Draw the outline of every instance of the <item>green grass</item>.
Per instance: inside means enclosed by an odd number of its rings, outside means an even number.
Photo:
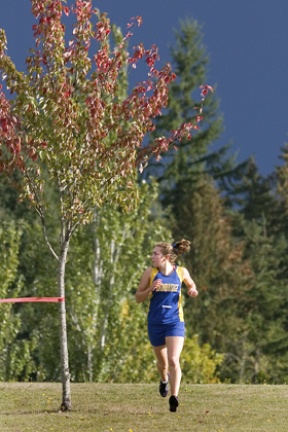
[[[168,409],[168,398],[161,398],[158,394],[157,385],[105,384],[72,384],[72,397],[73,411],[66,413],[59,413],[61,401],[61,385],[54,383],[0,383],[0,432],[7,432],[103,432],[203,432],[286,432],[288,427],[288,386],[244,385],[182,385],[180,395],[180,407],[176,413],[170,413]]]

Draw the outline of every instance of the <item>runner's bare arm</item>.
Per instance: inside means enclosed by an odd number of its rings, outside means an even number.
[[[143,302],[149,295],[153,291],[160,285],[162,284],[162,282],[159,278],[155,281],[150,285],[149,286],[151,271],[151,266],[144,271],[144,272],[142,276],[137,290],[135,294],[136,302],[139,303]]]
[[[195,297],[198,295],[198,291],[195,283],[191,277],[187,269],[183,267],[184,275],[183,281],[187,288],[187,292],[189,296],[194,297]]]

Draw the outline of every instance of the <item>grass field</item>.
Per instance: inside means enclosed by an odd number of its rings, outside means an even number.
[[[115,432],[226,432],[286,432],[288,428],[288,386],[244,385],[182,385],[180,395],[180,405],[176,413],[171,413],[168,409],[168,398],[161,398],[158,394],[157,385],[107,384],[72,384],[72,397],[73,411],[66,413],[59,413],[61,401],[61,385],[54,383],[0,383],[0,432],[7,432]]]

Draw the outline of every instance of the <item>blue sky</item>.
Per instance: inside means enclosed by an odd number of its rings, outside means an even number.
[[[231,153],[236,154],[238,163],[250,156],[254,157],[261,173],[265,175],[271,173],[280,163],[281,147],[287,142],[288,124],[288,0],[282,0],[107,0],[93,0],[93,6],[107,12],[111,20],[124,29],[131,16],[141,15],[143,19],[142,27],[136,30],[131,43],[142,41],[148,49],[154,42],[159,48],[162,63],[170,61],[169,48],[174,41],[174,30],[179,27],[179,20],[187,18],[196,19],[202,27],[203,41],[210,58],[210,63],[207,73],[207,83],[217,87],[217,96],[220,100],[220,111],[224,118],[225,130],[216,146],[231,143]],[[23,69],[23,65],[29,49],[33,45],[31,25],[35,22],[31,12],[30,0],[0,0],[0,27],[6,30],[8,41],[8,52],[18,68]]]

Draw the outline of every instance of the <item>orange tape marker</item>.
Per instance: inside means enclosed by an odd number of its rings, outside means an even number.
[[[17,303],[36,302],[64,302],[66,298],[62,297],[25,297],[23,298],[16,298],[0,299],[0,303]]]

